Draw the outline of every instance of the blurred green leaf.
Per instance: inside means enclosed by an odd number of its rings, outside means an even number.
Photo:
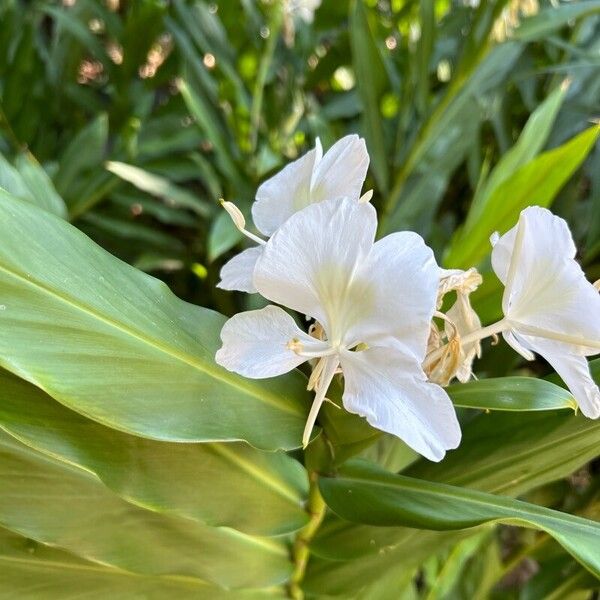
[[[501,183],[490,196],[485,206],[480,208],[481,217],[469,227],[468,222],[454,239],[444,263],[455,268],[467,268],[477,264],[492,250],[488,240],[495,231],[503,233],[516,224],[520,212],[529,205],[549,206],[565,183],[582,163],[594,145],[600,133],[600,127],[594,125],[560,147],[541,154],[517,170],[512,176]]]
[[[157,175],[150,173],[138,167],[119,162],[113,161],[106,163],[107,170],[133,185],[139,189],[162,199],[167,205],[188,208],[200,215],[205,217],[210,214],[211,210],[209,203],[197,197],[193,194],[177,186],[166,179]]]
[[[17,197],[54,214],[62,218],[66,217],[67,213],[65,204],[55,190],[51,180],[44,170],[30,153],[25,152],[17,155],[14,167],[0,154],[0,187]]]
[[[95,167],[100,167],[103,162],[108,142],[108,118],[105,113],[101,113],[90,123],[86,126],[72,139],[60,158],[58,171],[53,179],[59,193],[65,197],[70,198],[74,181],[79,177],[85,176],[86,172]]]
[[[67,209],[65,203],[56,191],[50,178],[41,166],[30,153],[24,153],[16,157],[16,166],[21,175],[25,184],[30,189],[31,197],[35,199],[35,204],[62,218],[67,218]]]
[[[352,0],[350,7],[350,37],[353,63],[356,76],[358,92],[363,104],[362,114],[364,135],[371,158],[371,167],[375,176],[380,193],[387,195],[389,178],[388,173],[388,153],[386,149],[383,128],[383,121],[380,112],[380,100],[387,78],[382,60],[373,34],[371,30],[363,0]]]
[[[541,39],[558,29],[576,20],[592,14],[600,12],[600,2],[597,0],[582,0],[575,3],[562,3],[557,6],[549,6],[541,10],[538,14],[525,18],[513,34],[515,38],[529,42]]]
[[[243,237],[241,233],[233,224],[232,220],[226,212],[222,211],[213,222],[208,236],[207,249],[209,261],[214,261],[241,241]]]
[[[513,147],[502,156],[487,180],[480,187],[474,197],[468,214],[465,229],[467,230],[481,219],[487,208],[490,198],[505,181],[515,174],[521,166],[531,161],[543,148],[554,124],[556,117],[565,97],[568,87],[567,81],[558,87],[536,108],[527,121],[519,138]]]

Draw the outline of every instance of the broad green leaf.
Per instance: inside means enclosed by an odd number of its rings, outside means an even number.
[[[153,441],[122,433],[95,423],[60,405],[39,389],[7,372],[0,369],[0,427],[33,449],[93,473],[117,494],[129,502],[156,512],[183,517],[212,526],[226,526],[256,535],[277,535],[294,531],[305,525],[308,517],[303,507],[308,491],[308,482],[305,470],[298,462],[280,453],[261,452],[243,444],[179,444]]]
[[[600,127],[594,125],[559,147],[543,153],[523,166],[494,190],[486,204],[485,211],[474,225],[461,231],[455,239],[445,259],[446,264],[456,268],[475,266],[488,255],[491,249],[489,238],[496,231],[503,233],[516,224],[521,210],[531,205],[549,206],[565,183],[582,163],[594,145],[600,133]]]
[[[83,470],[35,452],[3,432],[0,436],[0,526],[44,544],[58,547],[91,561],[145,575],[174,575],[202,579],[229,588],[271,586],[285,582],[291,570],[285,543],[273,539],[252,537],[228,528],[213,528],[187,520],[161,515],[133,506],[116,496],[92,475]]]
[[[323,477],[319,479],[319,487],[328,506],[342,518],[355,522],[379,526],[405,526],[437,530],[459,530],[489,523],[503,523],[541,530],[549,534],[593,574],[600,577],[600,556],[597,551],[597,545],[600,534],[600,524],[564,513],[509,498],[453,486],[388,473],[365,462],[344,465],[336,477]]]
[[[181,578],[170,576],[145,576],[84,560],[62,550],[49,547],[0,528],[0,600],[35,600],[42,597],[46,600],[77,600],[83,596],[91,600],[142,598],[149,600],[162,600],[166,598],[177,598],[183,600],[255,600],[275,597],[271,594],[249,591],[229,592],[196,578]]]
[[[250,380],[235,375],[215,365],[214,354],[220,346],[219,333],[225,319],[220,314],[179,301],[165,285],[114,258],[69,224],[27,204],[0,193],[0,289],[3,308],[0,312],[0,365],[39,386],[64,405],[111,427],[150,438],[169,441],[226,441],[245,440],[262,449],[294,448],[300,444],[308,402],[304,378],[298,373],[270,380]]]
[[[383,122],[380,112],[380,96],[387,78],[383,62],[378,49],[368,20],[367,11],[362,0],[353,0],[350,5],[350,27],[349,32],[352,51],[352,58],[357,81],[357,88],[363,104],[363,114],[362,112],[364,134],[372,162],[372,169],[381,193],[385,195],[388,189],[389,180],[388,173],[388,153],[386,149],[383,128]]]
[[[148,172],[138,167],[119,162],[109,161],[106,165],[107,170],[133,185],[139,189],[164,200],[167,205],[189,208],[201,216],[207,217],[211,211],[210,204],[200,199],[193,194],[162,177]]]
[[[454,404],[459,407],[489,410],[512,411],[541,411],[563,409],[569,408],[574,410],[578,407],[571,394],[565,389],[546,381],[530,377],[504,377],[471,381],[465,384],[455,384],[446,389]]]

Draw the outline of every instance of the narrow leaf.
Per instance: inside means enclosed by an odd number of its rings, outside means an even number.
[[[106,164],[106,169],[139,189],[162,199],[169,205],[182,207],[191,209],[201,216],[207,217],[211,213],[210,205],[186,190],[181,188],[162,177],[148,172],[138,167],[119,162],[111,161]]]
[[[546,381],[530,377],[504,377],[471,381],[465,384],[457,384],[450,386],[447,390],[455,405],[461,407],[488,410],[517,411],[539,411],[563,409],[568,408],[574,410],[578,407],[571,394],[565,389]]]
[[[349,521],[379,526],[405,526],[443,531],[469,528],[484,524],[498,522],[541,530],[549,534],[582,564],[596,576],[600,576],[600,556],[597,551],[597,545],[600,534],[600,525],[588,520],[535,505],[473,490],[391,474],[365,462],[357,462],[343,467],[337,477],[321,478],[318,483],[327,504],[336,514]]]
[[[470,228],[465,228],[455,239],[445,259],[445,263],[456,268],[466,268],[476,265],[488,255],[491,249],[489,238],[495,231],[505,232],[517,222],[520,211],[530,205],[549,206],[565,183],[582,163],[594,145],[600,133],[600,128],[596,125],[581,133],[561,146],[540,155],[522,167],[511,177],[498,186],[487,202],[481,218]]]

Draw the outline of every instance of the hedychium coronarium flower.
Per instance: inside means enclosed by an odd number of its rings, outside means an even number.
[[[567,223],[544,208],[530,207],[522,211],[517,225],[502,236],[493,236],[492,266],[496,274],[505,286],[502,305],[505,318],[498,324],[506,341],[525,358],[531,360],[534,352],[541,355],[561,377],[569,388],[584,415],[593,418],[600,418],[600,390],[591,377],[586,357],[600,353],[600,294],[586,278],[575,258],[576,248]]]
[[[326,199],[346,197],[358,201],[360,197],[369,164],[369,157],[364,140],[355,134],[342,137],[324,154],[318,137],[314,148],[266,181],[259,187],[252,208],[252,215],[255,226],[262,236],[258,236],[247,230],[244,216],[232,202],[222,202],[237,228],[257,245],[246,249],[226,263],[221,270],[218,288],[255,293],[253,274],[255,264],[262,252],[262,245],[283,223],[295,213],[311,204],[320,202]],[[373,193],[369,192],[362,198],[367,201]]]
[[[576,249],[567,223],[544,208],[532,206],[522,211],[518,223],[504,235],[493,234],[492,267],[505,287],[502,302],[504,317],[498,322],[483,328],[473,330],[460,338],[460,344],[465,347],[487,337],[501,334],[509,345],[527,360],[533,360],[538,353],[552,366],[568,387],[584,415],[591,418],[600,418],[600,390],[592,378],[586,357],[600,353],[600,297],[597,287],[588,281],[575,259]],[[440,357],[441,349],[434,349],[425,361]]]
[[[281,308],[273,305],[235,315],[224,326],[221,335],[223,344],[216,356],[218,364],[249,378],[262,378],[280,375],[310,360],[314,365],[308,387],[316,392],[303,437],[303,446],[307,445],[320,408],[334,376],[341,371],[344,379],[343,405],[349,411],[363,416],[375,428],[394,434],[422,455],[432,460],[442,460],[446,450],[458,447],[461,435],[453,405],[442,387],[428,381],[422,367],[427,349],[431,320],[435,310],[439,281],[439,269],[430,250],[419,235],[411,232],[392,233],[375,243],[377,220],[374,208],[353,198],[336,198],[311,205],[288,217],[263,247],[253,273],[254,287],[268,300],[294,310],[315,320],[312,335],[300,329],[292,317]]]

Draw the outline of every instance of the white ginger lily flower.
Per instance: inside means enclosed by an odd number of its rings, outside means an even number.
[[[529,207],[521,212],[518,224],[500,238],[496,233],[493,237],[492,267],[505,287],[503,299],[504,320],[491,327],[503,332],[504,339],[525,358],[531,360],[534,352],[544,357],[565,382],[585,415],[592,418],[600,418],[600,390],[591,377],[586,357],[600,352],[600,294],[587,279],[575,259],[576,249],[567,222],[541,207]]]
[[[319,139],[316,140],[315,148],[287,166],[278,173],[263,183],[258,189],[252,209],[253,221],[259,232],[265,236],[270,236],[295,213],[311,204],[320,202],[326,199],[346,197],[358,201],[368,168],[369,158],[364,140],[356,135],[348,135],[339,140],[324,155]],[[231,202],[224,202],[224,207],[229,213],[238,229],[259,245],[245,250],[234,257],[224,265],[220,273],[221,279],[217,287],[228,290],[235,290],[253,293],[257,291],[254,285],[253,276],[254,267],[262,251],[265,241],[245,230],[245,220],[240,211]],[[365,194],[365,200],[370,199],[370,195]]]
[[[286,13],[293,17],[297,16],[307,23],[312,23],[314,19],[314,14],[316,10],[321,4],[321,0],[288,0],[285,6]]]
[[[329,200],[312,205],[290,217],[265,245],[254,270],[254,285],[264,297],[315,319],[322,327],[322,340],[303,332],[283,309],[273,306],[234,315],[224,326],[221,335],[223,345],[216,355],[217,362],[225,368],[251,378],[264,378],[280,375],[311,359],[318,359],[309,382],[309,389],[315,389],[315,397],[303,438],[305,447],[332,378],[341,366],[345,382],[343,404],[347,410],[365,417],[372,426],[396,435],[421,454],[432,460],[442,460],[446,450],[457,447],[461,436],[453,405],[443,388],[428,381],[421,365],[425,356],[431,318],[435,309],[439,272],[431,251],[417,234],[410,232],[393,233],[374,244],[377,221],[375,209],[369,204],[346,198]]]

